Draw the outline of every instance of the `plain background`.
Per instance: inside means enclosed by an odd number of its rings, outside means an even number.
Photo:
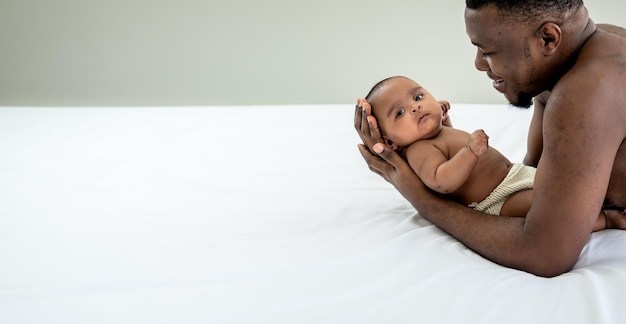
[[[352,103],[358,97],[362,97],[377,80],[393,75],[406,75],[415,79],[430,90],[437,98],[459,103],[505,103],[503,97],[492,89],[490,80],[473,66],[475,50],[466,36],[463,16],[465,4],[463,0],[391,0],[387,1],[335,0],[300,1],[296,0],[233,0],[211,1],[187,0],[0,0],[0,105],[63,106],[135,106],[214,105],[321,104]],[[626,26],[626,2],[619,0],[599,0],[585,2],[594,21]]]

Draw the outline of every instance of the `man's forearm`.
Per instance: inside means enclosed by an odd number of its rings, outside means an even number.
[[[412,196],[409,200],[422,216],[482,256],[498,264],[532,273],[537,275],[549,277],[561,274],[570,270],[578,258],[563,258],[555,257],[551,252],[549,246],[540,246],[525,231],[525,219],[518,217],[495,216],[482,213],[437,195],[432,192],[428,195]]]

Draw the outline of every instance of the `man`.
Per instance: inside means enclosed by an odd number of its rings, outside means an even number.
[[[500,264],[550,278],[571,270],[588,239],[599,213],[617,213],[618,219],[626,219],[626,37],[624,30],[607,24],[598,29],[581,1],[523,1],[467,0],[465,14],[466,30],[471,42],[477,47],[476,68],[494,80],[493,86],[515,106],[530,107],[534,97],[535,110],[529,132],[529,151],[524,162],[537,166],[532,207],[525,218],[487,215],[440,197],[427,189],[403,159],[382,144],[376,122],[366,102],[355,111],[355,127],[364,143],[359,148],[370,169],[394,185],[421,215],[483,256]]]

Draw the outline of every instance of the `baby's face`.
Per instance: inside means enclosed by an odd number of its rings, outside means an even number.
[[[387,81],[371,96],[370,101],[372,112],[378,123],[386,144],[394,149],[403,148],[419,140],[435,137],[442,130],[443,112],[440,104],[428,91],[412,80],[404,77],[397,77]]]

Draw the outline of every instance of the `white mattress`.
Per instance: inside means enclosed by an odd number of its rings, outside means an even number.
[[[0,319],[0,323],[444,323],[626,323],[626,236],[622,231],[608,230],[593,234],[573,271],[550,280],[500,266],[484,259],[422,218],[388,183],[369,171],[358,152],[352,105],[287,106],[96,108],[0,108]],[[531,112],[497,105],[452,105],[451,117],[456,127],[470,131],[482,127],[490,137],[490,143],[514,161],[521,161],[525,150],[525,136]]]

